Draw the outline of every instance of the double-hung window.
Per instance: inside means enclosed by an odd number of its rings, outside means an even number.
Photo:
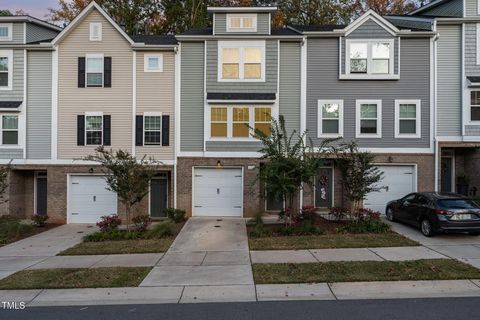
[[[227,32],[257,32],[257,14],[227,14]]]
[[[480,121],[480,91],[474,91],[471,91],[470,108],[470,120],[471,122]]]
[[[381,100],[356,100],[356,138],[381,138],[382,134],[382,105]]]
[[[11,90],[12,88],[12,82],[13,62],[13,54],[11,50],[0,50],[0,90]]]
[[[11,41],[12,39],[12,32],[13,24],[5,23],[4,24],[0,24],[0,41]]]
[[[343,100],[318,100],[318,138],[327,137],[343,137]]]
[[[92,55],[86,55],[86,87],[103,87],[104,75],[104,56],[101,54],[96,54]]]
[[[265,69],[265,41],[255,41],[244,43],[226,41],[224,42],[219,42],[219,66],[218,81],[264,81]]]
[[[394,40],[346,40],[346,41],[347,58],[346,65],[346,73],[359,76],[363,75],[372,76],[378,76],[393,75],[394,71]]]
[[[248,139],[252,139],[253,129],[258,129],[267,135],[271,134],[270,125],[271,127],[272,113],[272,107],[240,105],[235,105],[233,106],[213,106],[210,110],[210,138],[225,138]]]
[[[144,145],[161,145],[162,118],[160,113],[144,113]]]
[[[1,142],[2,145],[18,145],[19,131],[19,120],[17,115],[1,115],[1,133],[2,137]]]
[[[396,100],[395,103],[395,138],[421,138],[421,100]]]
[[[85,127],[86,145],[103,145],[103,114],[99,113],[89,113],[91,114],[86,114],[85,119]]]

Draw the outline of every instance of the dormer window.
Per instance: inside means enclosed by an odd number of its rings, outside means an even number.
[[[227,14],[227,32],[257,32],[257,14]]]
[[[102,41],[102,23],[100,22],[94,22],[90,23],[90,41]]]
[[[394,71],[394,44],[393,39],[385,40],[350,40],[346,39],[346,74],[372,75],[374,76],[381,75],[393,75]]]
[[[12,39],[12,24],[0,24],[0,41],[11,41]]]

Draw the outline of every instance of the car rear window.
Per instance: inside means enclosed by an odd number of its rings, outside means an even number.
[[[438,204],[442,209],[480,209],[480,207],[478,204],[471,200],[465,199],[446,199],[442,200],[438,200]]]

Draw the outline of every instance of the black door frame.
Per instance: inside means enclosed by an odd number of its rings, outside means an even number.
[[[45,195],[46,199],[45,198],[46,209],[45,214],[48,214],[47,210],[48,208],[48,183],[47,172],[43,171],[35,171],[34,174],[34,201],[33,214],[38,214],[38,179],[43,179],[47,180],[47,186],[46,184],[47,191]]]
[[[166,208],[169,208],[169,193],[170,183],[169,172],[160,172],[158,176],[154,176],[151,180],[165,180],[166,182]],[[148,204],[148,215],[153,218],[158,218],[156,217],[152,217],[151,213],[152,207],[152,202],[151,204],[152,199],[151,195],[152,190],[151,185],[151,183],[149,187]],[[157,217],[160,218],[164,218],[162,217]]]

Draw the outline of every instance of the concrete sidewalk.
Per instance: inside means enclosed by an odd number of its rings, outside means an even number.
[[[376,299],[428,298],[449,297],[480,297],[480,280],[444,280],[442,281],[397,281],[342,283],[294,284],[255,285],[233,286],[171,286],[124,288],[70,289],[0,291],[0,301],[25,302],[29,306],[57,306],[80,305],[149,304],[174,303],[231,302],[298,300],[331,300]]]
[[[95,227],[91,225],[79,225],[63,225],[36,235],[23,239],[0,248],[0,279],[4,278],[14,273],[33,266],[42,262],[64,250],[65,250],[81,242],[83,237],[87,234],[96,231]]]

